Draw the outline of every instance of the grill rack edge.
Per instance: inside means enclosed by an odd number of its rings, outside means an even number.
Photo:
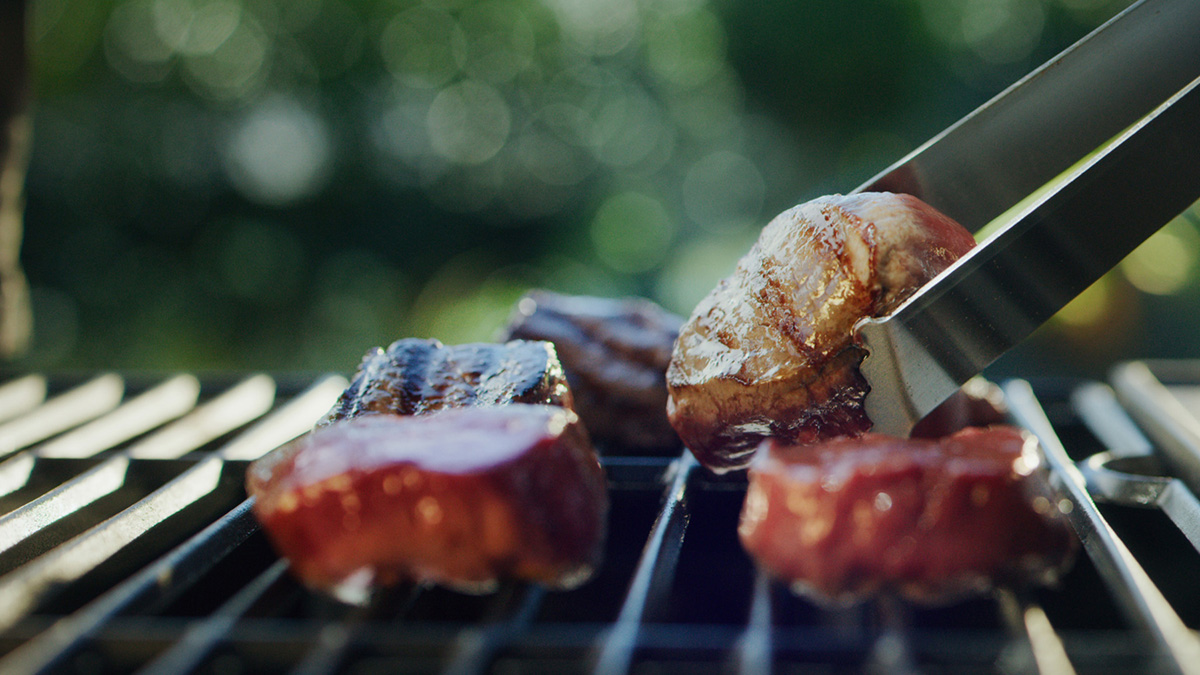
[[[0,672],[354,672],[537,673],[712,672],[765,673],[810,668],[825,672],[1191,672],[1185,660],[1121,596],[1142,591],[1115,588],[1103,554],[1089,548],[1061,588],[1021,598],[1007,592],[933,611],[884,602],[839,611],[814,607],[757,574],[735,539],[743,480],[712,477],[689,457],[606,456],[613,507],[608,556],[594,580],[575,592],[554,592],[514,583],[489,596],[466,596],[435,588],[407,587],[388,591],[361,608],[344,606],[307,592],[292,579],[258,531],[241,484],[247,460],[307,430],[345,384],[333,375],[214,377],[184,375],[127,377],[110,373],[78,378],[15,377],[0,385],[0,411],[14,411],[0,433]],[[1154,554],[1160,538],[1173,539],[1166,555],[1185,564],[1149,560],[1146,569],[1164,591],[1192,643],[1200,600],[1181,580],[1200,560],[1155,510],[1102,507],[1101,521],[1127,549]],[[1052,426],[1037,433],[1062,433],[1074,461],[1098,449],[1070,408],[1068,395],[1077,382],[1032,387]],[[61,419],[52,426],[38,420],[38,413],[54,403]],[[1151,543],[1132,541],[1149,531]],[[13,403],[23,395],[36,403]]]

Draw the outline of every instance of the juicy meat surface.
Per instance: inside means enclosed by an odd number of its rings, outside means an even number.
[[[886,314],[975,245],[972,235],[955,222],[912,196],[887,193],[821,197],[784,212],[766,225],[755,245],[737,264],[735,271],[699,303],[681,330],[667,373],[669,419],[681,438],[703,464],[718,473],[745,467],[762,438],[770,436],[797,443],[809,443],[836,436],[861,434],[871,427],[862,405],[868,386],[858,370],[866,352],[855,344],[854,327],[861,318]]]
[[[254,510],[270,540],[305,584],[350,602],[363,601],[372,589],[405,581],[438,583],[469,592],[488,592],[502,579],[521,579],[565,589],[584,582],[598,563],[604,540],[608,505],[604,474],[589,440],[575,413],[560,407],[519,404],[436,411],[417,416],[378,415],[340,422],[317,430],[251,465],[247,475],[247,490],[255,497]]]
[[[969,380],[949,398],[915,424],[909,435],[914,438],[940,438],[971,426],[982,427],[1006,423],[1008,416],[1008,409],[1001,388],[980,375]]]
[[[749,485],[738,532],[745,548],[767,572],[791,584],[794,590],[824,603],[847,604],[886,591],[920,603],[939,604],[1000,585],[1052,582],[1072,559],[1076,542],[1048,487],[1035,440],[1017,428],[1002,426],[965,429],[942,439],[900,439],[874,434],[796,447],[768,440],[749,469]]]
[[[571,392],[553,345],[547,342],[516,340],[501,344],[481,343],[447,346],[436,340],[407,338],[396,341],[386,349],[375,348],[365,355],[352,382],[318,426],[352,418],[379,414],[418,415],[446,408],[498,405],[516,402],[574,407]]]
[[[674,343],[683,320],[652,302],[641,298],[614,299],[566,295],[545,291],[533,291],[521,299],[503,334],[503,339],[545,340],[553,343],[560,358],[575,401],[575,408],[596,441],[635,451],[663,450],[677,452],[680,441],[666,418],[667,393],[665,375]]]

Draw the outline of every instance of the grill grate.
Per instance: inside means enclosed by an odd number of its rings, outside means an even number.
[[[1188,538],[1200,532],[1195,499],[1177,479],[1121,475],[1099,459],[1153,459],[1151,442],[1134,427],[1110,428],[1125,415],[1108,386],[1089,382],[1009,383],[1005,390],[1018,420],[1041,437],[1086,552],[1059,588],[1021,595],[1007,591],[944,608],[924,609],[886,601],[837,611],[815,607],[759,575],[737,542],[736,527],[745,479],[713,477],[685,454],[680,459],[606,455],[612,505],[606,558],[593,581],[570,592],[549,592],[535,585],[509,584],[493,595],[471,596],[423,586],[391,589],[361,608],[344,606],[307,592],[294,581],[257,528],[241,483],[247,462],[309,429],[347,384],[341,376],[200,378],[189,375],[134,378],[106,374],[63,382],[36,375],[9,379],[0,392],[0,672],[159,673],[746,673],[1070,673],[1197,672],[1200,650],[1193,628],[1200,624],[1199,554]],[[1200,369],[1171,364],[1173,401],[1183,401],[1200,388]],[[1134,410],[1164,393],[1120,380],[1115,385],[1127,409]],[[1140,481],[1140,502],[1110,488]],[[1161,445],[1166,422],[1151,420],[1150,436]]]

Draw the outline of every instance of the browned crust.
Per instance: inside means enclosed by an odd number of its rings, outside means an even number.
[[[744,467],[754,447],[763,437],[776,436],[787,442],[808,442],[837,435],[858,435],[871,427],[862,407],[867,385],[857,370],[865,354],[855,341],[854,326],[861,318],[886,314],[973,245],[972,236],[945,216],[907,195],[880,194],[827,197],[801,205],[774,218],[731,276],[723,280],[697,307],[682,329],[667,373],[669,418],[682,439],[705,465],[719,472]]]

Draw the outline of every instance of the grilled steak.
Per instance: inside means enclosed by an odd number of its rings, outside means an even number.
[[[749,469],[750,483],[738,530],[744,546],[765,570],[791,584],[796,591],[827,603],[850,603],[880,593],[894,593],[919,603],[943,603],[1002,584],[1042,583],[1055,579],[1072,557],[1076,542],[1050,493],[1034,439],[1013,427],[968,428],[942,439],[899,439],[873,434],[801,446],[767,440]]]
[[[637,298],[613,299],[565,295],[544,291],[534,291],[522,298],[503,335],[504,339],[544,340],[553,343],[560,358],[575,401],[576,410],[596,441],[635,451],[677,451],[680,441],[666,418],[667,395],[665,373],[682,319],[648,300]]]
[[[516,340],[503,344],[475,343],[447,347],[436,340],[408,338],[396,341],[385,350],[377,348],[367,353],[350,385],[318,426],[324,426],[337,421],[376,414],[415,415],[446,408],[514,403],[546,404],[573,408],[573,399],[553,345],[546,342]]]
[[[438,583],[469,592],[488,592],[502,579],[525,579],[556,588],[570,588],[586,580],[599,560],[606,526],[607,500],[604,475],[584,429],[573,412],[557,406],[517,404],[436,411],[417,416],[379,415],[340,422],[315,431],[250,466],[247,481],[256,514],[269,538],[305,584],[351,602],[364,600],[372,589],[405,581]]]
[[[667,373],[669,419],[684,442],[704,465],[719,472],[745,467],[762,438],[773,435],[789,443],[809,443],[834,436],[861,434],[871,427],[862,405],[868,386],[858,370],[865,352],[855,344],[853,329],[861,318],[886,314],[975,244],[970,232],[912,196],[883,193],[822,197],[786,211],[766,226],[754,247],[738,262],[737,269],[700,302],[680,332]]]

